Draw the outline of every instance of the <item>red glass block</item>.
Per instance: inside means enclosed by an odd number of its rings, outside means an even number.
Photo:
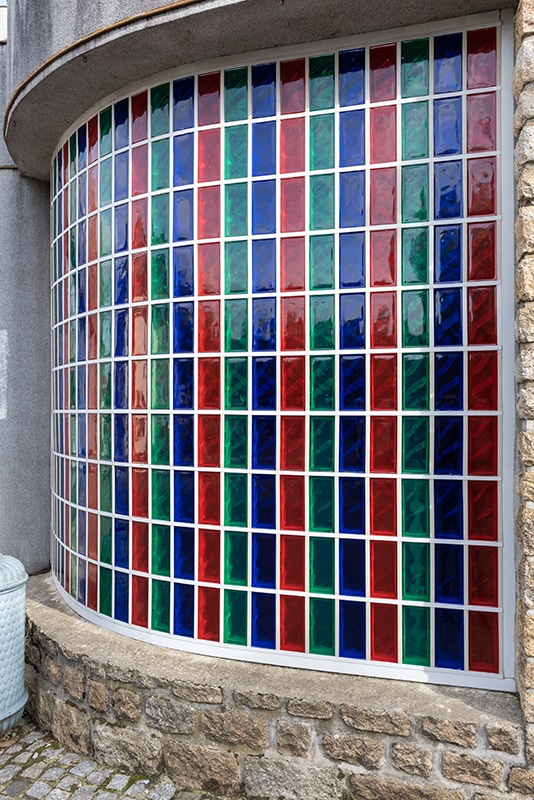
[[[468,280],[492,280],[496,278],[496,262],[495,245],[496,241],[495,226],[495,222],[468,223]]]
[[[470,611],[468,616],[469,620],[469,670],[493,673],[499,672],[499,619],[498,614],[494,612]]]
[[[220,466],[220,415],[198,415],[198,465],[202,467],[216,467]]]
[[[304,237],[291,237],[281,239],[280,244],[280,260],[281,264],[280,285],[281,291],[288,291],[303,290],[305,287],[305,241]]]
[[[392,542],[376,541],[370,541],[370,574],[371,596],[393,599],[397,598],[397,548],[396,543]]]
[[[396,523],[397,519],[397,493],[396,482],[394,479],[372,478],[369,483],[370,493],[370,524],[371,534],[383,536],[395,536],[397,527]]]
[[[220,352],[220,303],[217,299],[208,301],[200,301],[198,304],[198,346],[199,352]]]
[[[297,591],[304,591],[305,587],[305,538],[301,536],[295,536],[281,535],[280,540],[280,587],[282,590]]]
[[[88,218],[88,262],[96,261],[98,257],[98,214],[95,213]]]
[[[147,253],[137,253],[132,256],[132,302],[145,301],[148,299],[147,283]]]
[[[492,215],[496,213],[496,160],[494,156],[488,158],[472,159],[467,162],[468,174],[468,212],[469,216],[485,215]]]
[[[93,610],[97,611],[98,595],[98,568],[96,564],[88,563],[87,572],[87,606]]]
[[[371,656],[371,660],[389,662],[396,662],[398,658],[397,654],[398,646],[397,605],[386,605],[373,603],[371,606],[371,641],[370,646]]]
[[[87,334],[87,350],[88,360],[93,360],[97,358],[98,348],[98,314],[90,314],[87,318],[87,323],[88,327]]]
[[[97,266],[98,265],[94,264],[88,267],[88,311],[95,310],[98,308],[98,289]]]
[[[135,143],[143,140],[147,138],[147,122],[148,118],[147,101],[147,92],[144,91],[132,97],[132,142]]]
[[[220,477],[219,473],[208,473],[198,472],[198,501],[199,505],[198,514],[199,522],[202,524],[220,525]]]
[[[98,465],[96,464],[89,463],[87,468],[88,472],[88,484],[87,501],[88,507],[93,509],[98,510],[99,506],[98,501]]]
[[[220,625],[219,614],[220,594],[219,589],[211,587],[198,587],[198,611],[197,626],[199,639],[214,641],[219,641],[219,629]]]
[[[473,351],[468,353],[468,406],[470,410],[483,411],[498,410],[498,351]]]
[[[198,131],[198,182],[220,181],[220,128],[204,130]]]
[[[148,518],[149,473],[148,469],[132,468],[132,515],[138,517]]]
[[[285,173],[302,172],[305,168],[305,121],[303,117],[295,118],[283,119],[280,124],[280,172]]]
[[[96,364],[88,364],[88,379],[87,402],[88,409],[98,409],[98,368]]]
[[[281,357],[281,410],[305,410],[305,359],[303,356]]]
[[[64,183],[66,184],[69,178],[74,176],[69,176],[69,144],[68,139],[63,146],[63,163]]]
[[[198,214],[197,218],[198,236],[201,239],[208,239],[219,238],[220,234],[220,191],[219,186],[204,186],[198,188]]]
[[[397,410],[397,356],[393,354],[383,355],[370,355],[370,378],[371,410]]]
[[[149,585],[148,578],[140,576],[132,575],[132,624],[146,628],[148,627],[148,603]]]
[[[137,409],[148,409],[148,367],[147,360],[142,360],[136,360],[132,361],[132,408]]]
[[[207,529],[199,529],[198,536],[198,579],[205,582],[216,583],[220,583],[220,531]]]
[[[305,230],[305,178],[300,177],[296,178],[286,178],[281,180],[281,232],[297,232]]]
[[[137,306],[132,309],[132,354],[136,356],[141,355],[147,355],[148,335],[148,308],[145,306]]]
[[[397,421],[396,417],[371,417],[370,424],[370,472],[396,472],[397,468]]]
[[[89,512],[88,515],[88,558],[98,560],[98,515]]]
[[[496,28],[479,29],[467,32],[467,89],[474,89],[495,86],[497,75]]]
[[[303,597],[299,597],[282,595],[280,598],[280,649],[286,651],[305,652],[305,601]]]
[[[281,416],[280,441],[280,470],[286,470],[303,472],[305,468],[305,418],[298,416]]]
[[[490,345],[497,344],[497,331],[496,308],[495,288],[490,286],[488,287],[473,287],[468,289],[468,345]]]
[[[88,169],[88,212],[90,213],[98,210],[98,166],[95,166]]]
[[[468,535],[470,540],[493,541],[498,541],[498,483],[494,481],[469,481],[467,486],[468,492]]]
[[[280,525],[282,530],[304,530],[305,519],[304,506],[304,476],[298,476],[280,475]]]
[[[145,144],[132,149],[132,195],[135,196],[148,193],[148,146]]]
[[[305,347],[305,298],[300,296],[295,297],[285,297],[281,298],[281,350],[303,350]]]
[[[498,474],[498,420],[496,416],[488,417],[478,416],[468,418],[468,475],[494,476]]]
[[[212,242],[198,245],[197,252],[198,282],[198,295],[220,294],[220,246],[218,242]]]
[[[499,603],[498,558],[498,551],[496,547],[470,546],[468,555],[469,591],[469,605],[498,607]]]
[[[496,94],[494,93],[469,95],[467,98],[467,134],[468,152],[491,151],[496,150]]]
[[[65,231],[68,228],[69,222],[69,185],[65,185],[63,192],[63,227]],[[65,235],[65,239],[68,247],[68,237],[69,236]]]
[[[88,419],[87,428],[88,436],[87,440],[88,458],[95,459],[98,457],[98,415],[94,414],[88,414]]]
[[[305,111],[305,59],[294,59],[296,60],[287,61],[280,63],[280,105],[282,114],[291,114]]]
[[[393,292],[375,292],[370,295],[371,315],[371,348],[393,348],[397,346],[396,302],[396,294]]]
[[[147,415],[141,414],[132,414],[132,436],[131,447],[132,461],[138,463],[148,463],[148,420]]]
[[[98,159],[98,116],[93,116],[88,123],[88,163],[92,163]]]
[[[370,99],[371,103],[388,101],[396,98],[396,44],[389,44],[383,46],[371,47],[369,53],[370,79]]]
[[[148,573],[149,569],[149,527],[147,522],[132,521],[132,569],[138,571]]]
[[[387,168],[371,170],[370,175],[370,221],[371,225],[384,225],[395,223],[396,219],[396,168],[392,167]]]
[[[396,230],[381,230],[370,232],[370,249],[371,283],[372,286],[387,286],[396,284]]]
[[[208,125],[220,123],[220,72],[214,72],[201,75],[198,78],[198,125]]]
[[[131,230],[132,238],[132,249],[147,248],[148,207],[148,200],[144,198],[132,202]]]
[[[70,553],[65,550],[64,553],[65,560],[64,581],[64,587],[66,592],[70,594]],[[68,548],[70,540],[70,520],[66,528],[66,533],[65,544]]]
[[[396,160],[396,106],[384,106],[370,109],[370,157],[371,163],[377,163],[392,162]]]
[[[216,358],[204,358],[198,360],[198,409],[220,409],[220,359]]]
[[[63,273],[67,274],[69,270],[69,236],[66,232],[63,237]],[[66,306],[63,307],[66,308]]]

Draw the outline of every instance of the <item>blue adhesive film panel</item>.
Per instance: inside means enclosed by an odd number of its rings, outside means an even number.
[[[339,605],[340,609],[339,652],[341,657],[349,658],[364,659],[366,655],[365,640],[366,642],[366,608],[365,603],[356,601],[341,600]]]
[[[252,592],[251,615],[251,643],[253,647],[258,647],[270,649],[274,649],[276,645],[276,598],[274,594]]]
[[[462,330],[462,289],[435,289],[434,306],[435,311],[434,322],[435,345],[438,347],[447,346],[461,346],[463,341]]]
[[[194,472],[174,471],[174,522],[195,523],[195,499]]]
[[[252,474],[252,526],[255,528],[275,529],[276,519],[276,479],[274,475],[264,475]]]
[[[366,380],[365,355],[340,356],[340,395],[339,402],[341,410],[361,410],[365,409],[365,392]]]
[[[260,239],[252,241],[252,291],[255,293],[276,291],[276,239]]]
[[[173,631],[175,635],[190,637],[194,637],[194,622],[195,616],[194,593],[194,586],[190,584],[174,583],[174,610]]]
[[[194,446],[195,442],[194,435],[194,418],[192,414],[184,415],[176,414],[173,421],[174,437],[174,444],[173,461],[175,466],[194,466]]]
[[[435,278],[436,282],[457,282],[461,280],[462,276],[462,230],[460,225],[435,226]]]
[[[345,106],[360,105],[365,102],[365,48],[342,51],[339,54],[339,72],[338,79],[339,105],[343,107]]]
[[[276,410],[277,394],[277,381],[276,358],[272,357],[267,358],[257,357],[252,359],[252,406],[254,410]]]
[[[340,288],[353,288],[365,286],[365,232],[355,232],[353,233],[342,233],[339,237],[339,262]]]
[[[194,302],[175,302],[173,305],[173,351],[176,353],[193,352],[194,348]]]
[[[195,574],[195,532],[194,528],[188,527],[174,527],[174,577],[189,580],[194,580]]]
[[[194,98],[195,80],[193,76],[189,76],[184,78],[174,81],[173,86],[173,131],[182,130],[194,127]]]
[[[361,473],[365,471],[365,430],[366,422],[365,417],[355,416],[345,416],[340,418],[339,445],[339,469],[343,472],[352,472]]]
[[[178,187],[193,184],[194,180],[194,133],[185,133],[174,137],[173,142],[173,186]]]
[[[275,180],[268,180],[264,181],[257,181],[252,183],[252,231],[253,235],[259,235],[272,234],[276,232],[276,184]]]
[[[434,480],[434,515],[435,537],[439,539],[463,539],[463,493],[461,481],[447,480]]]
[[[193,274],[194,263],[193,258],[193,245],[184,245],[173,249],[173,293],[174,297],[192,296],[194,291]]]
[[[435,598],[437,603],[458,604],[462,604],[464,595],[463,576],[463,545],[435,544]]]
[[[194,391],[194,362],[192,358],[176,358],[173,362],[173,409],[193,409]]]
[[[435,353],[435,408],[439,410],[454,411],[463,409],[463,353],[458,352]]]
[[[275,298],[267,297],[269,298],[257,298],[252,300],[253,320],[253,335],[252,339],[254,351],[274,351],[276,348],[276,302]]]
[[[276,113],[276,64],[275,62],[252,66],[251,73],[252,93],[252,114],[253,118],[258,118],[274,116]]]
[[[252,419],[252,465],[253,469],[265,469],[274,470],[276,467],[276,418],[272,416],[259,416],[255,415]]]
[[[276,536],[273,534],[259,533],[252,533],[252,586],[258,588],[269,588],[274,589],[276,586]]]
[[[363,109],[351,111],[341,112],[339,116],[339,146],[340,150],[339,163],[340,168],[365,165],[365,112]]]
[[[272,175],[276,174],[276,148],[277,144],[276,123],[274,122],[266,122],[256,123],[252,125],[252,175],[256,177]]]
[[[339,581],[340,593],[343,595],[365,597],[366,583],[365,578],[366,574],[365,565],[365,542],[357,539],[340,539],[339,546]]]

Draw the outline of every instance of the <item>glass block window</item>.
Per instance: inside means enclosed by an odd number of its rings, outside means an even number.
[[[503,523],[500,133],[500,28],[489,26],[443,33],[265,57],[224,67],[188,71],[112,102],[71,131],[53,159],[53,563],[58,583],[76,610],[130,635],[198,652],[330,670],[495,687],[503,676]]]

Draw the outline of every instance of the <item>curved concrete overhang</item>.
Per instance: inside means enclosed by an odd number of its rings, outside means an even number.
[[[22,79],[19,61],[23,55],[30,70],[33,62],[31,43],[42,32],[28,29],[33,20],[17,20],[17,8],[10,17],[11,74],[18,83],[11,96],[4,119],[4,133],[10,153],[22,174],[43,180],[49,180],[50,159],[60,138],[78,118],[124,87],[179,66],[235,54],[380,30],[468,15],[515,6],[517,0],[450,0],[446,4],[438,0],[428,0],[422,5],[419,0],[385,0],[379,4],[371,0],[180,0],[148,9],[144,0],[144,10],[123,19],[117,18],[94,30],[86,30],[102,22],[101,3],[90,4],[84,24],[78,26],[80,38],[72,39],[54,52],[52,44],[65,39],[65,31],[54,32],[48,24],[37,48],[41,62]],[[79,2],[67,10],[62,0],[39,0],[39,14],[72,32]],[[123,11],[139,8],[139,0],[122,4]]]

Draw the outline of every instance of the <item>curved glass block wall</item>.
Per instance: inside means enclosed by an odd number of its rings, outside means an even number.
[[[486,686],[503,674],[502,525],[499,122],[499,28],[485,27],[321,50],[188,71],[118,99],[75,127],[53,160],[53,561],[58,583],[77,610],[123,632],[181,648],[261,661]]]

